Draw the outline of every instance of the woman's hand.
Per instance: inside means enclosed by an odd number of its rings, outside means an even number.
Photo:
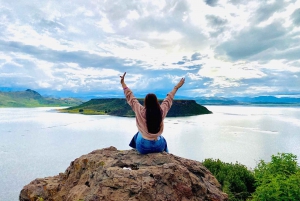
[[[126,86],[124,79],[126,74],[126,72],[123,74],[124,75],[119,77],[121,78],[120,83],[121,83],[123,88],[127,87]]]
[[[178,89],[184,84],[185,81],[185,78],[181,78],[181,79],[178,84],[173,88]]]

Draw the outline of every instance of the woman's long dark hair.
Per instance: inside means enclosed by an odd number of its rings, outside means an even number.
[[[157,98],[155,94],[149,93],[151,94],[147,94],[144,101],[144,105],[146,109],[146,120],[148,132],[154,134],[158,133],[161,127],[162,119],[162,114],[161,110],[160,105]]]

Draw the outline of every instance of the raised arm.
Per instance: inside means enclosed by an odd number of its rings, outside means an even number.
[[[125,83],[125,78],[126,72],[122,75],[124,76],[120,76],[121,80],[120,81],[123,88],[126,99],[128,104],[130,105],[134,112],[135,112],[142,107],[142,106],[133,94],[133,92],[129,89]]]
[[[127,87],[127,85],[125,83],[125,78],[126,72],[122,75],[124,76],[120,76],[121,80],[122,81],[120,81],[123,88],[124,89],[128,88]]]
[[[180,78],[182,79],[178,82],[177,86],[176,84],[172,91],[172,93],[173,91],[175,96],[175,94],[180,87],[184,84],[185,80],[185,78]]]
[[[170,108],[171,108],[174,97],[178,89],[184,84],[185,80],[185,78],[181,78],[181,79],[178,83],[173,89],[167,96],[163,101],[161,104],[161,108],[163,111],[163,117],[165,117]]]

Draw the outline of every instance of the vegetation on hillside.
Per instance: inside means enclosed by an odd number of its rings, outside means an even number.
[[[55,106],[70,106],[77,105],[82,103],[82,101],[77,99],[71,98],[62,98],[58,99],[52,98],[46,98],[42,96],[37,92],[29,89],[25,90],[27,91],[6,92],[0,92],[0,107],[34,107]]]
[[[276,155],[272,155],[271,162],[265,162],[263,159],[259,162],[253,171],[248,169],[243,165],[239,164],[225,163],[219,160],[207,159],[204,160],[203,165],[207,167],[222,185],[222,190],[229,195],[229,201],[253,200],[254,201],[296,201],[300,200],[300,168],[297,164],[297,157],[290,153],[279,153]]]
[[[264,200],[277,200],[300,201],[300,168],[297,163],[297,156],[289,153],[281,153],[275,156],[273,155],[269,164],[264,161],[262,159],[254,170],[254,175],[256,179],[256,184],[257,188],[253,195],[253,200],[257,201]]]
[[[237,163],[233,164],[234,163],[227,163],[223,162],[218,159],[217,160],[209,159],[204,159],[203,165],[208,168],[217,179],[222,186],[223,192],[227,193],[231,201],[245,200],[250,197],[255,190],[255,180],[253,172],[247,169],[247,167],[241,164]]]
[[[134,113],[131,108],[126,101],[126,99],[114,98],[109,98],[105,99],[93,99],[80,105],[60,110],[63,112],[73,113],[92,114],[98,115],[105,114],[117,116],[134,117]],[[205,107],[198,104],[193,100],[174,100],[171,108],[167,116],[169,117],[188,116],[204,114],[210,114],[211,112]],[[141,99],[138,100],[143,106],[144,101]]]

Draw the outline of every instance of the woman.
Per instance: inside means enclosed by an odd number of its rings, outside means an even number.
[[[183,77],[180,81],[174,88],[167,96],[160,105],[155,94],[147,94],[144,101],[144,106],[142,106],[134,96],[132,91],[126,85],[124,80],[126,73],[126,71],[121,77],[121,82],[127,102],[131,107],[135,113],[136,117],[136,124],[138,129],[138,133],[134,137],[130,144],[131,147],[136,148],[139,153],[142,154],[153,153],[165,151],[168,152],[167,143],[165,139],[161,136],[163,132],[164,126],[163,120],[166,116],[168,112],[171,107],[174,96],[177,91],[184,83],[185,79]]]

